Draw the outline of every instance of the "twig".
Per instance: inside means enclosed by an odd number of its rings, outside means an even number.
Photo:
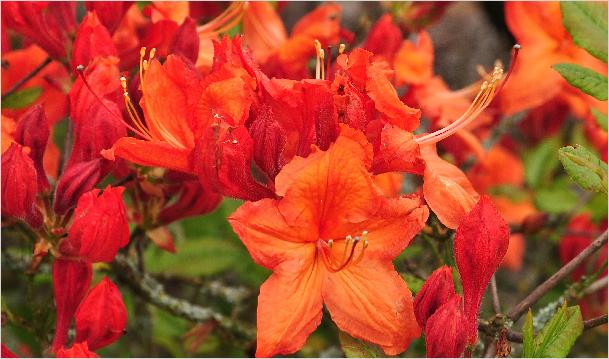
[[[497,285],[495,275],[493,275],[491,279],[490,286],[492,301],[493,308],[496,314],[500,314],[501,313],[501,309],[500,300],[498,294]]]
[[[23,78],[14,84],[6,93],[2,94],[1,99],[3,101],[9,96],[16,92],[18,89],[35,76],[50,63],[51,63],[52,59],[51,57],[47,57],[44,61]]]
[[[607,243],[607,231],[606,231],[595,239],[590,245],[574,258],[560,269],[553,275],[534,290],[524,299],[509,312],[508,317],[515,322],[535,303],[561,280],[572,272],[589,257],[601,248],[605,244]]]
[[[591,284],[582,292],[582,296],[584,296],[595,292],[607,286],[608,282],[608,277],[606,276],[602,278],[597,280]]]
[[[607,324],[608,320],[608,316],[606,314],[601,316],[590,319],[583,322],[584,330],[589,330],[598,326],[605,324]],[[510,330],[507,336],[508,340],[518,343],[523,343],[523,335],[522,333]]]
[[[139,272],[135,264],[122,254],[118,254],[115,258],[114,265],[116,274],[138,294],[152,304],[173,314],[191,321],[201,323],[210,320],[217,322],[219,326],[248,340],[255,337],[254,330],[248,324],[236,321],[207,307],[203,307],[189,302],[185,300],[176,298],[166,293],[162,285],[148,274]]]

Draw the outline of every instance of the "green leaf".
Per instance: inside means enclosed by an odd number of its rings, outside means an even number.
[[[222,239],[204,238],[191,238],[176,243],[176,254],[169,253],[152,246],[145,254],[145,260],[151,272],[188,276],[210,276],[227,270],[237,265],[245,259],[247,259],[247,253],[230,241]]]
[[[407,273],[400,273],[401,276],[406,282],[410,291],[415,295],[420,291],[425,281],[411,274]]]
[[[523,328],[523,357],[528,358],[533,357],[535,353],[534,339],[533,318],[531,310],[529,310],[527,314]]]
[[[558,152],[558,156],[566,171],[573,181],[580,185],[583,189],[598,192],[607,193],[607,164],[600,160],[597,156],[580,145],[576,145],[575,147],[569,146],[561,148]]]
[[[591,108],[592,115],[593,115],[597,123],[604,131],[608,131],[608,120],[607,115],[604,114],[595,108]]]
[[[25,89],[12,93],[2,100],[2,108],[15,109],[19,109],[24,108],[30,105],[38,99],[42,92],[42,87],[30,87]]]
[[[579,306],[567,307],[566,301],[563,305],[550,320],[537,336],[534,341],[535,343],[535,357],[552,357],[557,358],[562,357],[566,357],[577,339],[581,334],[583,330],[583,320]]]
[[[608,28],[607,17],[607,2],[577,1],[570,1],[568,2],[561,2],[561,10],[563,19],[563,23],[573,39],[574,43],[583,48],[592,55],[602,60],[606,63],[608,58],[607,55]]]
[[[561,177],[557,178],[550,184],[536,190],[534,194],[534,199],[536,207],[541,211],[554,214],[558,214],[571,211],[578,203],[579,199],[578,195],[573,187],[573,183],[566,175]]]
[[[607,88],[608,84],[608,78],[590,69],[575,64],[561,63],[552,66],[556,71],[560,73],[563,78],[573,86],[601,101],[606,101],[608,98]]]
[[[339,334],[339,340],[342,348],[347,358],[369,358],[386,357],[386,354],[377,346],[359,339],[354,338],[344,332],[340,331]]]
[[[556,152],[560,147],[560,140],[557,135],[547,139],[526,153],[524,157],[525,173],[525,178],[528,185],[533,188],[536,188],[543,184],[544,181],[550,179],[553,172],[559,164],[558,158],[556,156]]]

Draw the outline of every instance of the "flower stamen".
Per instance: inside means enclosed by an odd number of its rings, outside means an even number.
[[[339,259],[333,258],[331,251],[334,246],[334,240],[331,239],[327,241],[320,240],[318,247],[321,257],[329,271],[334,273],[344,269],[351,265],[359,263],[362,259],[365,251],[368,246],[367,236],[368,232],[364,231],[361,236],[351,237],[350,235],[345,237],[342,256]],[[361,250],[359,252],[356,257],[357,248],[360,243]]]
[[[416,142],[420,145],[434,143],[438,142],[445,138],[450,136],[470,123],[476,118],[488,107],[496,95],[503,87],[512,72],[520,49],[520,45],[516,44],[514,50],[510,67],[506,76],[503,76],[503,68],[501,64],[497,64],[490,75],[489,79],[483,82],[478,93],[469,107],[459,118],[447,126],[432,133],[416,138]]]

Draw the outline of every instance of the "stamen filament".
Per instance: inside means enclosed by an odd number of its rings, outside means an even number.
[[[350,236],[345,237],[345,241],[342,255],[339,260],[332,259],[331,249],[333,248],[334,240],[322,241],[319,242],[318,247],[322,259],[328,270],[334,273],[339,271],[351,265],[359,263],[362,260],[365,250],[368,246],[367,235],[367,231],[364,231],[361,237],[357,237],[353,238]],[[358,245],[361,241],[361,250],[355,259],[354,259]]]
[[[453,134],[470,123],[483,111],[488,107],[496,95],[503,87],[513,70],[520,47],[520,45],[516,44],[514,50],[509,70],[506,76],[503,78],[503,70],[500,64],[496,65],[488,81],[483,82],[478,93],[469,108],[456,120],[447,126],[432,133],[416,138],[416,142],[421,145],[431,143],[435,143]]]

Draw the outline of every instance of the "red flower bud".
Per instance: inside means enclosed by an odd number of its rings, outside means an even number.
[[[73,346],[68,349],[64,348],[60,348],[60,349],[56,351],[56,357],[59,358],[98,358],[99,356],[94,352],[90,351],[86,342],[82,343],[77,343],[73,344]]]
[[[67,340],[68,332],[72,319],[81,301],[87,292],[92,278],[92,265],[82,261],[57,258],[53,265],[53,285],[57,315],[56,318],[56,328],[55,335],[51,349],[55,352],[65,345]]]
[[[72,60],[72,69],[76,72],[78,65],[88,66],[91,60],[97,57],[117,56],[117,51],[112,41],[110,33],[101,23],[95,12],[89,12],[82,21],[77,32],[73,47]]]
[[[454,284],[452,278],[452,273],[451,268],[445,265],[437,269],[430,275],[417,295],[414,302],[414,309],[416,318],[419,325],[424,331],[428,320],[436,311],[440,307],[451,299],[455,295]]]
[[[123,187],[112,188],[108,186],[100,196],[100,189],[94,189],[82,195],[78,201],[74,214],[74,221],[68,232],[68,238],[63,244],[61,249],[65,254],[76,256],[88,262],[111,262],[120,248],[124,247],[129,242],[129,229],[125,206],[122,199]]]
[[[466,328],[462,325],[465,321],[465,317],[462,306],[461,296],[456,295],[438,309],[428,320],[425,331],[426,353],[427,357],[449,357],[457,358],[461,356],[467,343],[467,335]]]
[[[64,214],[75,205],[81,195],[90,190],[102,179],[102,163],[103,159],[95,159],[87,162],[81,162],[71,166],[68,166],[57,183],[55,198],[54,209],[58,214]]]
[[[23,147],[13,142],[9,148],[2,156],[1,166],[2,190],[2,216],[15,217],[24,220],[33,227],[39,227],[42,223],[42,216],[37,207],[36,202],[36,197],[38,188],[37,181],[37,173],[34,163]]]
[[[94,11],[97,15],[100,21],[107,29],[112,34],[117,29],[124,15],[133,3],[132,1],[86,1],[85,4],[88,11]]]
[[[507,251],[509,240],[509,227],[493,203],[489,196],[483,195],[475,206],[462,220],[457,229],[454,243],[455,257],[463,285],[464,307],[464,313],[467,320],[468,343],[473,344],[477,341],[477,318],[481,302],[490,279],[501,263]]]
[[[49,127],[43,107],[39,104],[33,106],[24,113],[18,121],[14,136],[14,141],[31,149],[30,156],[32,159],[37,172],[38,190],[43,191],[51,189],[43,165],[43,159],[50,133]]]
[[[253,201],[265,198],[273,197],[275,193],[254,179],[252,171],[253,142],[246,128],[242,126],[235,128],[226,128],[210,127],[196,145],[193,156],[195,165],[195,171],[204,187],[209,184],[214,191],[233,197]],[[259,177],[265,176],[259,171]],[[268,178],[262,181],[269,182]]]
[[[76,342],[86,342],[91,350],[96,350],[106,346],[114,342],[123,335],[127,322],[127,311],[120,292],[116,286],[105,276],[89,293],[79,306],[75,316],[76,324]]]

